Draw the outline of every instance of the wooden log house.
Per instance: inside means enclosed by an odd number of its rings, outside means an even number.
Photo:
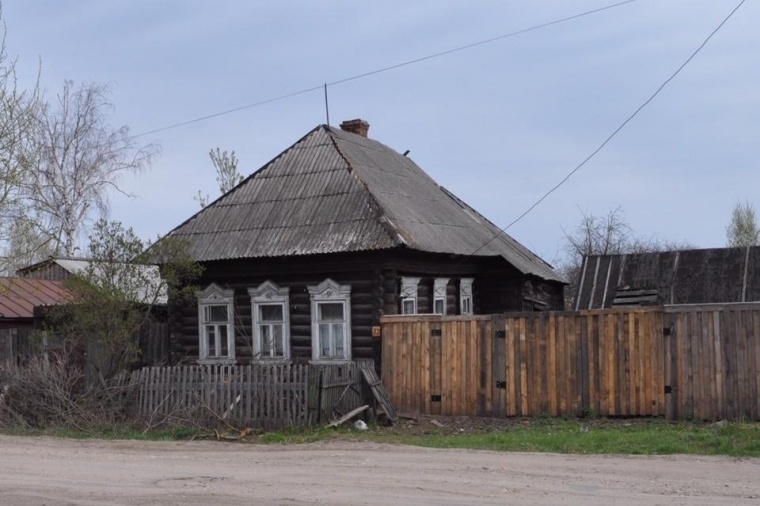
[[[363,358],[379,360],[380,346],[377,334],[381,315],[426,313],[475,314],[515,310],[562,309],[564,280],[552,267],[433,180],[409,158],[366,136],[369,125],[360,119],[341,123],[341,130],[321,124],[223,196],[170,232],[169,236],[188,239],[192,256],[204,266],[197,306],[170,304],[170,322],[175,361],[224,364],[263,361],[307,360],[317,363],[331,363]]]

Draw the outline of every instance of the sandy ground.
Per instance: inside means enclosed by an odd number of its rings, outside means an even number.
[[[577,456],[457,450],[439,450],[343,441],[289,446],[268,446],[206,442],[77,441],[57,439],[0,436],[0,505],[238,505],[265,504],[286,505],[319,504],[360,505],[414,504],[435,505],[484,504],[540,505],[571,504],[598,505],[760,504],[760,460],[699,457],[637,457]]]

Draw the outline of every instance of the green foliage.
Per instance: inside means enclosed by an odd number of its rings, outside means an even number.
[[[416,437],[401,437],[397,442],[428,447],[485,449],[489,450],[589,454],[635,454],[652,455],[683,454],[745,456],[760,457],[760,423],[728,423],[721,427],[715,425],[689,422],[671,423],[660,420],[650,420],[610,423],[585,424],[574,421],[556,420],[552,422],[519,426],[503,430],[467,433],[456,435],[443,435],[433,434]]]
[[[238,160],[235,154],[234,150],[230,152],[226,151],[221,151],[218,147],[209,151],[209,155],[216,172],[216,179],[221,196],[226,193],[242,182],[243,177],[237,170]],[[194,198],[199,204],[201,208],[206,207],[211,199],[208,195],[199,190],[197,195]]]
[[[704,455],[723,455],[737,457],[760,457],[760,422],[724,422],[717,424],[694,422],[670,422],[659,419],[629,420],[567,420],[547,418],[534,419],[507,427],[464,431],[436,428],[426,431],[407,431],[403,428],[371,426],[370,430],[361,432],[354,429],[349,425],[335,428],[317,427],[299,430],[291,429],[260,434],[240,441],[264,444],[304,444],[328,440],[359,440],[437,448],[455,448],[521,452],[545,452],[575,454],[628,454],[651,455],[687,454]],[[93,437],[108,439],[165,440],[189,439],[199,434],[199,428],[188,426],[168,426],[146,431],[129,424],[109,424],[89,431],[55,428],[42,431],[17,428],[5,433],[28,435],[45,435],[76,438]]]
[[[208,153],[217,173],[217,182],[219,186],[220,193],[224,194],[231,190],[244,179],[237,169],[238,162],[234,150],[230,152],[222,151],[218,147]]]
[[[108,378],[128,367],[139,358],[139,349],[136,337],[141,327],[149,322],[157,306],[165,304],[170,291],[180,299],[193,290],[191,280],[200,275],[200,267],[191,260],[183,243],[171,240],[162,241],[147,253],[145,243],[139,239],[131,228],[125,229],[120,222],[98,221],[94,226],[88,249],[90,261],[84,270],[67,282],[67,288],[74,294],[72,303],[54,308],[48,318],[55,330],[67,343],[79,347],[85,354],[88,364],[94,367],[103,378]],[[149,259],[161,262],[161,274],[157,265],[144,262]]]
[[[743,203],[737,202],[733,210],[730,222],[726,229],[728,247],[746,247],[760,244],[760,227],[758,227],[757,219],[754,206],[747,201]]]

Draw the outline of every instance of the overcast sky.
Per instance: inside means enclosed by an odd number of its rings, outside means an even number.
[[[615,0],[544,1],[540,2],[431,0],[418,2],[129,0],[3,0],[3,16],[7,29],[7,53],[17,57],[22,86],[32,83],[41,59],[42,83],[51,98],[65,79],[112,84],[113,125],[127,125],[137,134],[381,68],[609,5]],[[412,157],[431,176],[502,227],[511,222],[601,144],[634,111],[687,59],[739,0],[640,0],[612,9],[329,88],[330,123],[360,117],[371,123],[370,137]],[[681,73],[591,161],[508,233],[552,263],[559,259],[565,230],[572,230],[584,212],[602,215],[619,205],[637,234],[664,240],[687,241],[699,247],[719,247],[725,244],[725,229],[734,203],[746,199],[760,208],[760,28],[760,2],[747,2]],[[236,150],[242,174],[249,175],[326,119],[322,90],[143,137],[142,141],[159,143],[163,151],[147,172],[121,181],[135,199],[113,195],[111,217],[131,226],[145,239],[168,232],[199,209],[193,197],[200,188],[216,197],[215,175],[207,154],[211,147]]]

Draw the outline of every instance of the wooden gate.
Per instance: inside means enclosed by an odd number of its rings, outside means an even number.
[[[428,315],[382,317],[383,352],[382,377],[394,405],[402,412],[449,415],[516,416],[597,414],[607,416],[667,416],[671,418],[760,418],[758,411],[758,391],[760,376],[760,305],[745,304],[690,307],[638,308],[565,312],[524,313],[468,317],[447,317]]]

